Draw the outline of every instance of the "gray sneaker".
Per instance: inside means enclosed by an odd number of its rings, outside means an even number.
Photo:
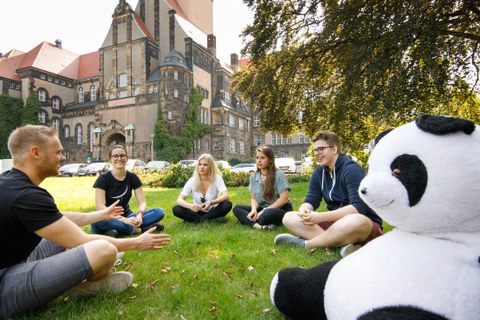
[[[306,240],[302,238],[296,237],[292,235],[285,233],[284,233],[275,237],[274,244],[277,245],[294,245],[299,246],[304,249],[306,249],[306,248],[305,244]]]
[[[80,283],[76,286],[71,289],[66,293],[69,297],[73,298],[90,296],[97,294],[102,291],[107,292],[118,293],[123,291],[130,287],[133,281],[133,276],[130,272],[120,271],[119,272],[115,272],[108,275],[104,278],[100,280],[95,282],[87,281],[86,280]]]
[[[345,257],[350,254],[356,251],[361,248],[361,245],[348,244],[344,246],[343,246],[340,251],[340,254],[342,258]]]

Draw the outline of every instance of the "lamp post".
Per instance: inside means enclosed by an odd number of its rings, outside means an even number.
[[[150,135],[151,139],[151,159],[152,161],[155,160],[154,144],[154,140],[155,134],[152,134]]]

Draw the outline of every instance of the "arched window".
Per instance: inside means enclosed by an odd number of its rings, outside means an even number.
[[[77,124],[76,129],[77,144],[79,145],[82,144],[83,140],[83,132],[81,124]]]
[[[60,99],[58,97],[54,97],[52,100],[52,109],[58,109],[56,110],[60,109]]]
[[[80,103],[84,102],[84,92],[83,87],[80,87],[78,90],[78,102]]]
[[[41,124],[45,124],[46,122],[46,113],[43,111],[39,111],[38,115],[38,119]]]
[[[90,90],[90,100],[92,101],[96,101],[96,89],[95,85],[91,85]]]
[[[64,136],[65,138],[69,138],[70,136],[70,128],[68,125],[64,127]]]
[[[38,97],[39,101],[44,102],[46,102],[47,97],[47,93],[46,90],[42,89],[39,89],[38,92]]]
[[[88,128],[89,135],[88,140],[89,138],[89,151],[92,152],[93,152],[94,148],[94,123],[89,123]]]
[[[58,118],[53,118],[52,121],[52,127],[53,127],[58,130],[59,130],[60,126],[60,119]]]

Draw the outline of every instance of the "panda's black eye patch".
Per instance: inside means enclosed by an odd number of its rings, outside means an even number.
[[[404,154],[395,158],[391,164],[390,167],[392,171],[392,175],[402,183],[407,192],[409,200],[409,204],[411,207],[417,204],[420,200],[425,192],[428,180],[428,175],[426,167],[422,161],[415,155]]]

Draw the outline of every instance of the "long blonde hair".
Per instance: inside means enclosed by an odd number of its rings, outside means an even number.
[[[209,168],[210,170],[208,179],[211,183],[211,186],[214,186],[215,179],[217,175],[221,175],[221,173],[217,166],[213,157],[211,154],[206,153],[199,156],[199,157],[196,164],[193,175],[194,181],[194,191],[200,192],[201,188],[201,179],[200,175],[198,171],[198,166],[201,160],[206,160]]]

